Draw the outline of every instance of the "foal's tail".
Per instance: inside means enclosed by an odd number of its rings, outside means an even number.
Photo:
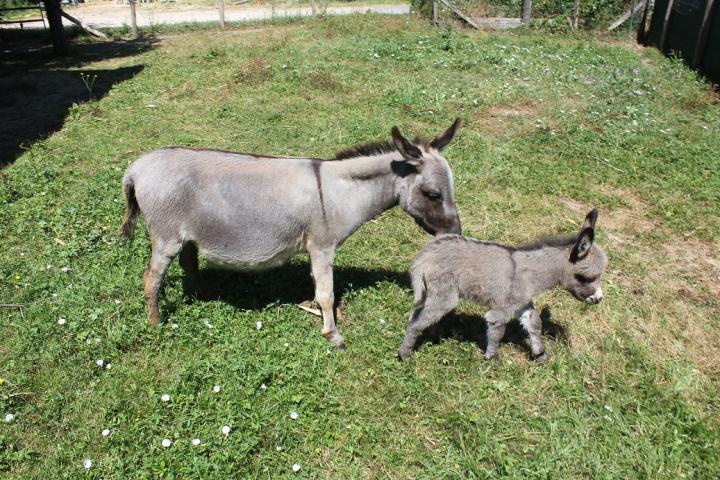
[[[135,195],[135,189],[133,180],[126,174],[123,178],[122,187],[126,202],[126,207],[124,221],[121,232],[124,237],[129,240],[132,239],[138,214],[140,210]]]

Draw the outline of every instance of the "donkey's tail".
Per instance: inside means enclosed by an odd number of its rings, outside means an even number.
[[[126,174],[123,178],[122,187],[126,202],[126,207],[124,221],[121,231],[122,235],[128,240],[132,239],[134,233],[137,217],[140,210],[135,195],[135,189],[133,180]]]

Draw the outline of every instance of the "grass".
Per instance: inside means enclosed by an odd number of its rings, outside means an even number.
[[[718,414],[718,276],[720,112],[712,90],[679,62],[608,38],[555,36],[526,32],[496,34],[434,30],[418,19],[365,15],[238,30],[230,34],[194,32],[164,39],[146,51],[66,65],[63,75],[88,71],[103,77],[114,70],[142,66],[104,86],[96,100],[72,105],[56,133],[27,147],[0,175],[0,302],[23,307],[0,307],[0,414],[13,413],[15,421],[0,424],[0,470],[5,478],[520,478],[716,478],[720,475]],[[550,363],[534,366],[516,334],[501,346],[497,361],[482,360],[482,308],[464,304],[403,364],[394,359],[413,300],[405,274],[415,252],[430,239],[397,209],[362,227],[338,252],[335,287],[346,317],[339,326],[348,344],[347,352],[332,351],[320,334],[320,323],[293,305],[313,296],[306,256],[298,256],[286,267],[256,275],[205,271],[220,300],[197,302],[176,263],[169,272],[161,305],[168,323],[154,329],[146,323],[141,279],[149,254],[149,242],[142,228],[131,245],[121,245],[117,235],[123,212],[120,179],[126,166],[143,152],[167,143],[328,158],[340,147],[388,136],[391,125],[429,136],[441,131],[459,114],[467,123],[445,153],[454,169],[458,204],[466,233],[484,239],[519,243],[544,232],[574,232],[591,205],[600,208],[599,238],[612,260],[604,281],[606,300],[596,307],[583,306],[562,291],[542,295],[535,304],[544,309]]]

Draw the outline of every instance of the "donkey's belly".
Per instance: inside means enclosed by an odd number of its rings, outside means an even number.
[[[277,267],[285,263],[295,254],[302,250],[302,242],[299,240],[290,244],[282,245],[233,245],[231,249],[226,246],[206,246],[200,245],[199,252],[211,266],[226,269],[250,271],[257,270],[263,270]]]

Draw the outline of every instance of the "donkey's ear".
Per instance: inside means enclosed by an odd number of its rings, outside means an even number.
[[[588,227],[582,230],[571,252],[570,258],[570,262],[574,263],[586,257],[592,246],[594,239],[594,228]]]
[[[441,151],[448,145],[455,135],[457,130],[461,126],[462,122],[461,118],[457,117],[453,124],[442,134],[434,139],[430,144],[430,147],[437,149],[439,151]]]
[[[594,229],[598,218],[598,212],[597,208],[592,209],[587,215],[581,228],[581,233],[584,229],[589,228]]]
[[[393,141],[395,146],[402,155],[407,163],[411,165],[416,166],[422,163],[422,153],[420,149],[402,135],[397,127],[393,127],[391,131]]]

